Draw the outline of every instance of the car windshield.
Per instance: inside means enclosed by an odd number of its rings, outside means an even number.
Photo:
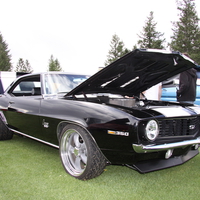
[[[73,89],[88,78],[90,77],[88,75],[66,74],[46,74],[45,77],[45,93],[48,94],[49,94],[67,93]]]

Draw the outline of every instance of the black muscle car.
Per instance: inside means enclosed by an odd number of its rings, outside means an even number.
[[[165,80],[183,71],[196,66],[193,61],[177,52],[172,52],[157,50],[140,50],[136,49],[90,77],[85,75],[54,72],[50,72],[25,75],[19,78],[14,82],[10,86],[0,97],[0,140],[11,139],[14,133],[20,134],[60,149],[59,150],[62,163],[67,173],[76,178],[83,180],[91,179],[98,176],[103,172],[106,165],[111,164],[125,165],[142,173],[149,172],[182,164],[198,154],[198,145],[200,142],[200,107],[189,104],[182,104],[175,102],[156,101],[139,98],[141,92],[160,82]]]

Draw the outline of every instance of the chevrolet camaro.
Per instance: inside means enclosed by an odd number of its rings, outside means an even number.
[[[138,49],[131,52],[103,69],[92,76],[77,74],[73,73],[51,72],[28,74],[20,77],[13,82],[4,93],[0,95],[0,140],[12,139],[13,134],[19,134],[54,147],[59,149],[61,161],[66,172],[72,176],[81,180],[86,180],[99,176],[104,170],[107,165],[113,164],[126,166],[143,173],[154,171],[182,164],[198,154],[198,146],[200,142],[200,107],[192,104],[181,104],[177,102],[157,101],[141,98],[141,93],[152,86],[195,66],[194,62],[180,53],[158,50]]]

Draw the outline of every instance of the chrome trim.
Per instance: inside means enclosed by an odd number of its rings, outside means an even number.
[[[0,119],[7,125],[8,124],[5,116],[3,112],[1,110],[0,113]]]
[[[9,129],[12,131],[19,134],[29,138],[40,142],[53,147],[56,148],[60,149],[59,148],[59,146],[53,144],[45,141],[43,140],[41,140],[32,136],[25,134],[21,132],[17,131],[13,129]]]
[[[145,153],[158,151],[162,151],[166,150],[171,149],[182,147],[184,147],[190,145],[200,144],[200,137],[196,138],[198,139],[184,141],[180,142],[171,143],[167,144],[155,145],[145,145],[139,144],[141,145],[136,144],[132,144],[132,146],[135,152],[140,153]]]

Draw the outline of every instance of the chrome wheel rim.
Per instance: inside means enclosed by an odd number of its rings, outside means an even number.
[[[64,166],[68,172],[69,173],[74,176],[79,176],[84,172],[87,165],[87,148],[85,142],[81,136],[76,130],[72,129],[68,129],[62,136],[60,146],[61,158]]]

